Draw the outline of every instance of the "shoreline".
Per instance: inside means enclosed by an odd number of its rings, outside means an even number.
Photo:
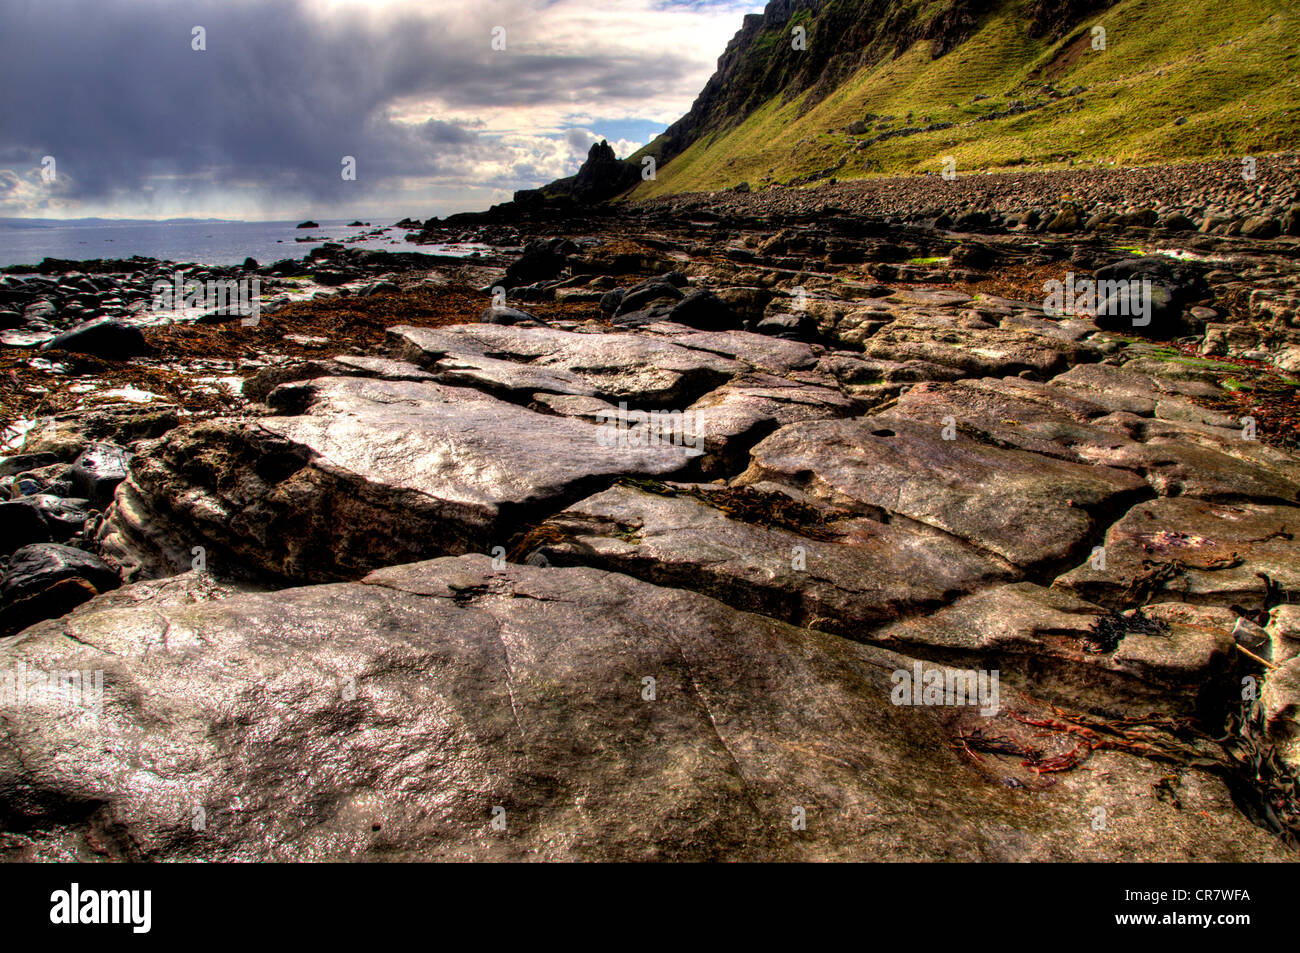
[[[342,720],[370,739],[400,725],[400,738],[346,748],[358,768],[283,779],[287,796],[330,805],[377,797],[361,822],[327,808],[312,830],[346,830],[346,847],[321,841],[319,858],[425,857],[556,858],[952,859],[952,823],[999,831],[971,855],[994,860],[1292,860],[1300,832],[1300,618],[1295,532],[1300,506],[1300,237],[1249,237],[1248,220],[1290,216],[1267,189],[1206,230],[1172,198],[1108,224],[1076,197],[1073,228],[1054,224],[1070,207],[1007,194],[1040,214],[1033,225],[996,208],[923,207],[911,191],[856,192],[728,194],[627,208],[506,210],[424,224],[424,235],[492,246],[476,261],[323,246],[303,261],[193,272],[186,277],[261,281],[266,304],[251,327],[233,312],[99,333],[80,350],[0,347],[0,401],[30,427],[0,463],[0,519],[8,520],[0,598],[0,651],[45,671],[104,671],[101,719],[160,750],[182,750],[167,776],[214,804],[245,798],[253,824],[215,824],[200,836],[205,858],[282,858],[275,799],[254,803],[266,777],[283,775],[282,755],[258,739],[268,724],[292,726],[295,757],[335,766]],[[108,803],[130,837],[99,849],[112,859],[181,859],[196,841],[169,835],[176,810],[110,784],[133,764],[129,751],[75,744],[78,727],[50,709],[15,714],[36,750],[53,743],[67,758],[29,757],[8,770],[36,796],[18,857],[46,859],[83,834],[44,824],[71,791]],[[124,310],[170,263],[51,263],[48,275],[0,279],[0,291],[55,330],[87,311]],[[493,752],[481,796],[429,821],[423,807],[448,789],[442,769],[391,775],[391,743],[413,758],[435,756],[459,779]],[[891,700],[892,673],[943,686],[954,671],[997,692],[991,705]],[[845,823],[804,843],[770,834],[791,797]],[[574,828],[565,797],[532,798],[539,770],[560,791],[596,792],[597,834]],[[649,717],[668,717],[700,768],[684,778],[678,748],[641,739]],[[910,782],[945,797],[945,809],[917,839]],[[483,840],[488,807],[504,802],[521,840]],[[1099,839],[1086,817],[1100,803],[1124,821]],[[1133,310],[1112,308],[1103,282],[1141,294]],[[447,699],[471,728],[464,737],[446,729]],[[738,790],[782,808],[746,814]],[[653,804],[628,777],[656,779]],[[267,671],[294,701],[263,690]],[[905,817],[908,837],[878,832]]]

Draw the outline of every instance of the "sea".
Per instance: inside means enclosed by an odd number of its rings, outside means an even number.
[[[390,220],[369,219],[371,226],[358,227],[347,224],[357,219],[317,220],[319,228],[297,229],[298,220],[257,222],[194,220],[160,221],[79,220],[68,222],[0,218],[0,266],[36,264],[46,257],[79,260],[139,256],[209,265],[241,264],[249,256],[264,264],[283,259],[302,258],[321,243],[294,241],[306,237],[339,242],[394,223]],[[348,243],[347,247],[392,251],[417,251],[432,254],[467,255],[484,246],[412,244],[405,241],[407,229],[391,228],[381,236]]]

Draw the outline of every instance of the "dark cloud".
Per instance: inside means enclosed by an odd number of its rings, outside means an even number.
[[[321,16],[322,5],[297,0],[176,3],[169,0],[8,1],[0,35],[0,163],[22,172],[48,154],[57,157],[64,198],[82,202],[121,196],[143,189],[240,187],[301,194],[318,202],[354,201],[358,193],[400,176],[453,176],[501,155],[501,138],[473,119],[437,118],[415,124],[396,121],[402,104],[437,97],[463,118],[485,110],[563,102],[579,90],[587,101],[634,101],[662,90],[665,75],[699,67],[664,44],[645,55],[602,55],[598,36],[587,51],[547,53],[536,20],[513,24],[500,3],[478,21],[460,5],[337,5]],[[504,54],[489,48],[494,17],[506,22],[512,49]],[[356,156],[357,182],[340,179],[341,158]],[[206,29],[206,52],[191,50],[191,29],[198,24]],[[515,161],[514,175],[542,172]]]

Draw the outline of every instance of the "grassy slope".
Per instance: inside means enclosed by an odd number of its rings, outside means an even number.
[[[954,156],[959,171],[968,172],[1018,166],[1045,167],[1102,161],[1134,166],[1157,161],[1262,153],[1300,147],[1300,14],[1289,0],[1122,0],[1055,42],[1025,36],[1024,0],[1000,0],[982,20],[977,33],[944,57],[931,61],[927,42],[919,42],[901,56],[862,71],[801,117],[798,102],[770,101],[738,126],[700,140],[659,170],[657,180],[641,184],[630,197],[723,188],[745,181],[758,188],[769,177],[780,182],[831,166],[848,154],[838,179],[939,170],[945,156]],[[887,140],[855,151],[844,128],[869,112],[895,117],[889,129],[954,121],[954,128]],[[1046,81],[1063,92],[1075,86],[1089,87],[1085,93],[1051,102],[1043,109],[992,121],[961,125],[1016,100],[1046,99],[1037,90]],[[1092,51],[1089,31],[1095,23],[1106,28],[1107,50]],[[816,43],[815,25],[809,30],[810,54]],[[976,93],[993,97],[973,103]]]

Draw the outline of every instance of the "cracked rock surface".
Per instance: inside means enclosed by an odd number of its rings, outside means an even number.
[[[1148,797],[1163,768],[1113,751],[1044,793],[992,782],[950,746],[958,727],[949,709],[890,705],[891,672],[914,663],[893,653],[729,608],[714,599],[591,568],[493,570],[487,556],[466,556],[380,569],[363,580],[136,608],[88,606],[3,643],[0,653],[51,669],[104,671],[103,710],[94,729],[37,704],[0,739],[0,789],[6,850],[24,859],[400,860],[404,859],[591,860],[957,860],[1286,859],[1287,851],[1235,812],[1225,785],[1209,776],[1189,776],[1179,809]],[[1098,799],[1114,806],[1112,834],[1094,837],[1086,813]],[[795,832],[789,819],[802,808],[808,829]],[[1006,688],[1002,705],[1029,705]]]
[[[1300,341],[1293,246],[1191,235],[1169,326],[1207,335],[1164,340],[1028,300],[1049,270],[1155,267],[1101,237],[968,236],[833,217],[677,221],[628,210],[640,250],[625,251],[624,223],[573,221],[573,241],[546,236],[545,275],[508,293],[528,314],[507,325],[492,308],[452,325],[393,324],[381,348],[266,366],[246,380],[240,412],[151,428],[126,454],[111,505],[75,543],[97,552],[125,586],[66,584],[78,598],[0,642],[0,670],[103,672],[102,707],[71,713],[61,696],[0,701],[0,857],[24,859],[1067,860],[1294,860],[1300,820],[1296,791],[1300,577],[1300,457],[1271,400]],[[82,451],[68,430],[53,461],[35,455],[2,476],[17,490],[63,473]],[[995,674],[996,698],[952,695]],[[1249,385],[1259,408],[1233,399]]]

